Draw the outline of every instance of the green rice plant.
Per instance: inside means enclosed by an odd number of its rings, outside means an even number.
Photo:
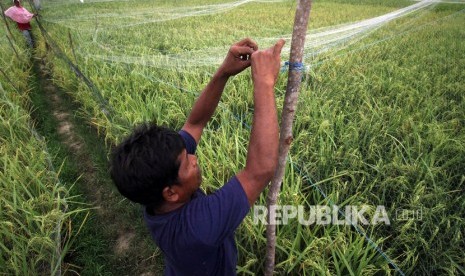
[[[390,225],[357,225],[407,274],[434,275],[463,273],[465,265],[463,252],[464,206],[464,101],[465,65],[463,39],[464,12],[461,5],[439,4],[394,21],[364,36],[363,40],[338,42],[327,52],[309,53],[305,61],[311,67],[306,71],[294,128],[294,138],[279,203],[301,205],[307,209],[315,205],[368,205],[367,214],[373,214],[377,205],[383,205],[390,219]],[[68,30],[73,35],[77,53],[77,64],[94,82],[116,113],[111,117],[104,114],[98,101],[85,85],[78,81],[65,63],[53,55],[49,56],[55,82],[64,87],[83,106],[79,113],[96,127],[109,144],[117,143],[139,122],[152,121],[175,128],[181,127],[192,104],[230,44],[244,36],[256,38],[262,47],[267,47],[276,38],[291,32],[294,2],[249,3],[221,13],[156,21],[166,10],[175,11],[219,3],[219,1],[198,1],[180,4],[176,1],[139,1],[133,14],[144,13],[145,19],[125,17],[133,6],[133,2],[98,3],[94,5],[62,4],[43,11],[47,29],[69,56]],[[385,258],[351,225],[302,225],[296,221],[278,227],[276,274],[311,275],[367,275],[396,273]],[[198,154],[203,173],[204,189],[212,192],[243,167],[244,163],[253,107],[250,72],[246,72],[230,80],[217,111],[202,138]],[[320,1],[314,3],[309,31],[378,16],[412,4],[408,1]],[[264,225],[255,223],[249,215],[237,232],[239,255],[238,274],[261,274],[265,250]],[[282,109],[286,76],[281,74],[276,90],[278,108]],[[402,220],[395,215],[403,211],[421,211],[421,219]],[[263,194],[257,205],[266,203]],[[40,49],[45,52],[43,40]]]
[[[31,72],[30,64],[25,63],[28,53],[21,36],[15,38],[18,44],[13,44],[19,54],[20,59],[14,54],[11,46],[2,39],[0,45],[1,60],[0,89],[0,217],[0,275],[52,275],[63,274],[63,259],[70,245],[71,219],[80,209],[68,209],[68,202],[73,199],[69,196],[68,189],[61,184],[59,178],[59,170],[55,171],[51,162],[51,157],[47,151],[47,146],[34,129],[29,113],[30,105],[28,97],[28,79]],[[7,35],[1,28],[0,35]],[[13,35],[21,35],[18,31]]]

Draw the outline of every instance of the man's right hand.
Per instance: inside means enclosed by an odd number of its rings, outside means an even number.
[[[273,87],[277,79],[280,68],[281,58],[280,60],[281,51],[285,42],[283,39],[279,39],[275,45],[265,50],[255,51],[251,56],[252,78],[255,86],[258,85],[264,85]]]

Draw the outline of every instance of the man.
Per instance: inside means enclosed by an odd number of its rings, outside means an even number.
[[[121,194],[133,201],[144,205],[144,218],[154,240],[164,253],[166,266],[165,275],[236,275],[237,251],[234,239],[234,232],[272,177],[277,164],[278,150],[278,125],[274,94],[274,87],[280,68],[280,54],[285,40],[280,40],[271,48],[259,51],[257,44],[249,39],[245,39],[231,46],[225,59],[197,100],[181,131],[177,132],[166,128],[153,125],[143,125],[113,150],[111,176]],[[252,127],[245,168],[232,178],[216,192],[206,196],[199,188],[201,181],[201,175],[195,152],[203,130],[215,111],[228,78],[241,72],[251,65],[254,89],[254,110]]]
[[[16,22],[19,29],[23,34],[29,47],[34,48],[34,42],[31,30],[30,20],[34,17],[38,15],[31,13],[21,5],[20,0],[13,0],[14,5],[5,11],[4,14],[11,19]]]

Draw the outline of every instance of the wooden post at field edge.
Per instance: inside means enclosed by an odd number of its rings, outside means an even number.
[[[292,126],[297,106],[299,92],[303,70],[302,60],[304,50],[305,40],[312,0],[299,0],[295,16],[290,53],[288,80],[282,114],[281,128],[279,146],[278,166],[271,184],[267,199],[267,206],[269,211],[271,206],[276,205],[281,185],[284,175],[290,145],[293,139],[292,134]],[[268,211],[268,223],[266,227],[267,245],[267,250],[265,260],[265,275],[269,276],[273,275],[275,264],[276,225],[270,224],[269,216],[270,214]]]

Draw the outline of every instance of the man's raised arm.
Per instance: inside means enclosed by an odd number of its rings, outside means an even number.
[[[196,101],[190,114],[182,129],[190,133],[196,141],[198,143],[204,128],[212,116],[218,104],[227,81],[229,77],[239,73],[251,65],[251,60],[243,57],[249,56],[258,49],[257,44],[250,39],[247,38],[231,46],[223,63],[214,75],[199,97]]]
[[[251,57],[252,75],[254,86],[254,111],[252,127],[245,168],[237,176],[247,196],[250,206],[252,206],[263,190],[272,178],[277,165],[279,137],[277,115],[274,92],[274,88],[280,68],[280,56],[281,50],[284,44],[284,40],[279,40],[274,46],[268,49],[254,52]]]

